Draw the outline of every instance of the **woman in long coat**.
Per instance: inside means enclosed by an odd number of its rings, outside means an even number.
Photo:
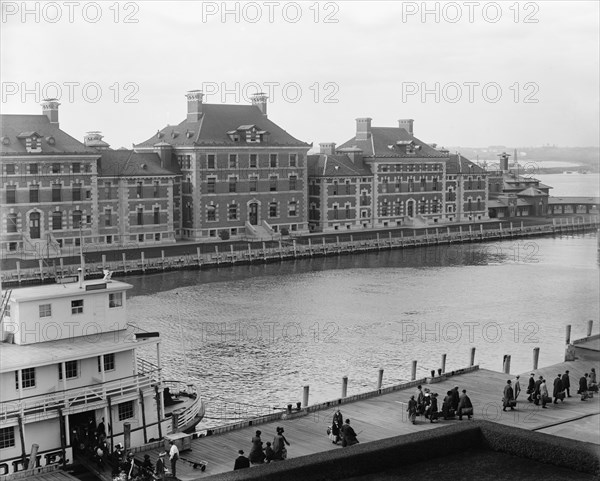
[[[249,454],[249,459],[252,464],[262,464],[265,459],[265,454],[263,450],[261,437],[261,431],[257,430],[255,435],[252,439],[252,447]]]
[[[416,424],[417,406],[417,402],[414,397],[414,395],[413,394],[408,402],[408,406],[407,409],[409,420],[413,423],[411,424]]]
[[[341,427],[342,437],[342,446],[344,447],[353,445],[358,443],[357,436],[353,429],[350,425],[350,420],[346,418],[345,424]]]
[[[286,445],[289,446],[290,444],[287,440],[283,435],[284,429],[281,427],[277,427],[276,430],[277,434],[274,438],[272,446],[274,453],[273,460],[282,460],[287,458],[287,452]]]
[[[343,425],[343,417],[341,412],[338,408],[334,414],[332,422],[332,428],[331,426],[332,433],[335,437],[332,443],[336,444],[340,441],[341,437],[341,428]]]
[[[509,379],[507,383],[504,388],[503,395],[503,411],[506,411],[506,408],[509,407],[513,410],[514,410],[514,392]]]

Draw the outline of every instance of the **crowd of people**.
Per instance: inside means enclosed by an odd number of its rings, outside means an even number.
[[[407,409],[408,417],[412,424],[416,424],[417,416],[422,416],[431,423],[439,422],[440,417],[445,420],[457,418],[457,415],[460,421],[466,416],[470,421],[473,415],[473,406],[465,388],[460,393],[458,385],[447,392],[441,404],[441,412],[438,400],[438,393],[432,392],[429,388],[418,385],[416,395],[411,395]]]

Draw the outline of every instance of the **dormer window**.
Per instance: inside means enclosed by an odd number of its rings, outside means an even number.
[[[41,136],[36,132],[22,132],[16,137],[24,141],[26,150],[29,153],[41,153],[42,149],[41,148]]]

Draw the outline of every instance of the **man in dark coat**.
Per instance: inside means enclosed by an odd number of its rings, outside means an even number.
[[[429,415],[430,423],[432,423],[438,419],[438,394],[436,393],[432,393],[431,398],[431,403],[429,407]]]
[[[587,399],[587,389],[588,391],[587,381],[588,373],[586,373],[581,377],[579,381],[579,390],[578,392],[581,396],[581,400],[584,401]]]
[[[566,370],[564,375],[563,373],[561,381],[562,379],[563,388],[566,392],[567,397],[571,397],[570,392],[570,383],[569,372],[570,371]]]
[[[239,449],[238,454],[240,455],[236,458],[234,466],[234,470],[236,470],[250,467],[250,463],[249,458],[248,458],[244,456],[244,451]]]
[[[540,375],[538,380],[535,381],[534,388],[533,397],[535,405],[539,405],[540,399],[540,385],[542,384],[543,380],[543,376]]]
[[[553,395],[554,399],[553,403],[556,404],[559,399],[559,395],[563,390],[563,386],[560,373],[559,375],[558,373],[557,379],[556,377],[553,384]]]
[[[344,447],[353,445],[358,443],[357,436],[353,429],[350,425],[350,420],[346,419],[344,424],[341,429],[342,435],[342,446]]]
[[[503,411],[506,411],[506,408],[509,407],[513,410],[514,410],[514,392],[510,380],[507,380],[507,382],[504,388],[503,395]]]
[[[460,395],[458,386],[455,386],[452,391],[452,409],[456,412],[458,408],[458,406],[460,399]]]
[[[472,414],[469,414],[472,412],[473,406],[470,399],[466,393],[466,389],[463,389],[460,398],[457,410],[458,415],[460,420],[462,420],[462,416],[467,415],[470,421]],[[467,409],[466,414],[462,413]]]
[[[332,423],[331,431],[335,438],[332,443],[336,444],[340,441],[341,437],[341,428],[343,425],[343,417],[339,407],[334,414],[333,418]]]
[[[533,396],[535,389],[535,384],[534,373],[531,373],[530,377],[528,381],[528,385],[527,392],[528,396],[527,401],[531,402],[535,401]]]

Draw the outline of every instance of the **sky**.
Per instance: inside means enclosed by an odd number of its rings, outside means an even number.
[[[142,142],[168,124],[179,124],[186,116],[186,91],[203,89],[206,103],[248,104],[250,95],[260,90],[269,94],[268,117],[301,141],[310,143],[333,142],[341,144],[355,135],[355,118],[371,117],[373,126],[396,126],[398,119],[413,118],[415,135],[423,141],[452,146],[485,147],[491,145],[527,147],[551,144],[562,146],[600,146],[599,103],[599,35],[600,1],[485,2],[268,1],[260,2],[141,1],[131,2],[2,2],[0,76],[2,87],[2,114],[40,114],[42,98],[58,96],[60,127],[81,141],[86,131],[100,131],[113,149]]]

